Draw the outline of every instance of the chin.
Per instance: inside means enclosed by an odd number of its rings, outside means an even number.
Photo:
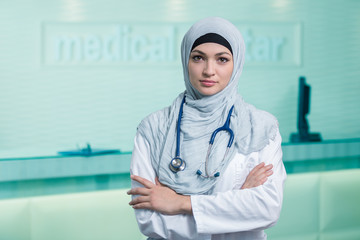
[[[200,91],[198,90],[201,95],[208,96],[214,95],[218,93],[219,92],[221,92],[214,89],[209,90],[211,89],[207,89],[205,90]]]

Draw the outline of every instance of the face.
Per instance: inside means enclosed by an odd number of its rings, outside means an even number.
[[[194,48],[191,53],[188,65],[189,75],[190,81],[193,87],[198,90],[201,94],[206,96],[213,95],[223,90],[228,84],[230,80],[232,74],[233,68],[233,58],[231,52],[225,47],[219,44],[215,43],[203,43]]]

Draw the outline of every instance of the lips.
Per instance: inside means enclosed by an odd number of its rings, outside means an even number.
[[[216,81],[210,80],[200,80],[200,82],[203,86],[210,87],[215,85],[216,83]]]

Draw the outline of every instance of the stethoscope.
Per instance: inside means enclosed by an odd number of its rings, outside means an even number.
[[[234,107],[233,105],[229,111],[226,121],[223,126],[216,129],[212,134],[209,143],[209,145],[205,161],[205,174],[203,174],[201,170],[197,170],[196,174],[206,178],[219,177],[221,173],[216,171],[210,174],[208,171],[208,162],[210,153],[217,133],[221,131],[227,131],[230,135],[226,151],[222,160],[223,163],[233,142],[234,136],[233,132],[230,128],[230,121],[231,115]],[[176,154],[174,158],[170,162],[169,167],[172,172],[176,173],[182,171],[186,168],[186,163],[180,156],[180,130],[181,120],[183,112],[183,106],[185,102],[185,95],[181,103],[177,124],[176,147]]]

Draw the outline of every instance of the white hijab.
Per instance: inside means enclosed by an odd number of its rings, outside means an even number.
[[[244,102],[242,98],[238,93],[238,80],[242,71],[245,53],[245,46],[242,36],[236,27],[227,20],[216,17],[209,17],[201,20],[194,24],[184,36],[181,47],[182,62],[186,91],[178,96],[171,106],[148,116],[141,122],[138,128],[139,133],[147,140],[150,146],[151,162],[161,182],[181,194],[200,194],[205,193],[211,189],[219,178],[205,178],[196,174],[199,169],[204,173],[204,165],[210,137],[214,130],[222,126],[225,122],[230,109],[234,104],[234,110],[231,117],[230,127],[234,133],[234,142],[224,162],[223,158],[229,138],[229,134],[225,132],[218,132],[209,158],[208,167],[211,173],[216,171],[222,173],[236,152],[246,155],[252,152],[260,150],[266,146],[270,139],[274,139],[277,128],[277,121],[271,114],[257,109],[251,105]],[[225,38],[231,46],[233,54],[233,72],[227,87],[215,95],[203,96],[190,84],[188,69],[189,58],[192,46],[195,40],[208,33],[216,33]],[[183,116],[181,120],[180,145],[180,156],[186,163],[186,170],[173,173],[169,168],[169,162],[175,157],[176,141],[176,127],[180,105],[185,94],[186,102],[183,108]]]

